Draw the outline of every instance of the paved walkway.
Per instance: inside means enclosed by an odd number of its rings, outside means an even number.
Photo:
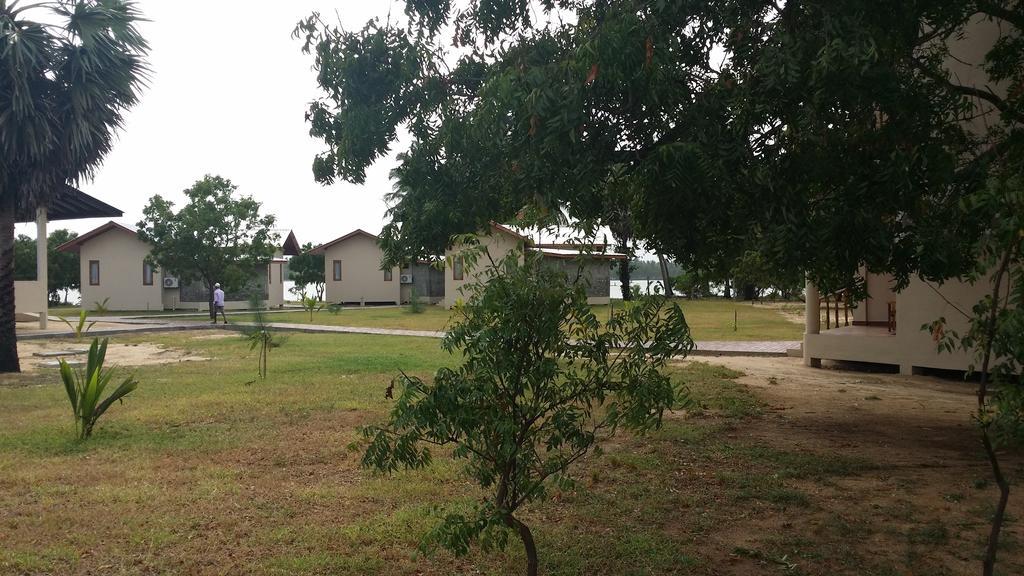
[[[213,325],[204,320],[187,321],[170,315],[143,317],[103,317],[102,322],[106,325],[89,330],[88,335],[101,336],[140,332],[167,332],[212,329],[232,329],[236,330],[255,325],[249,322]],[[696,356],[786,356],[789,350],[801,348],[801,341],[698,341],[691,355]],[[268,326],[280,330],[307,333],[327,333],[364,334],[417,337],[443,338],[445,333],[440,331],[412,330],[272,322]],[[25,331],[18,334],[18,340],[32,340],[74,336],[71,331],[63,327],[57,327],[44,331]]]
[[[798,341],[699,341],[695,343],[697,348],[690,354],[704,356],[787,356],[789,350],[800,349],[802,342]]]

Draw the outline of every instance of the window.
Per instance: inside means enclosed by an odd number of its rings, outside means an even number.
[[[464,280],[464,274],[463,261],[461,257],[457,257],[453,259],[453,280]]]
[[[100,284],[100,262],[97,260],[89,260],[89,284],[95,286]]]
[[[391,268],[384,270],[384,280],[387,281],[392,281],[393,279],[393,272]]]
[[[154,270],[152,265],[147,262],[143,262],[143,285],[150,286],[154,285]]]
[[[333,260],[333,281],[342,281],[342,261],[338,260]]]

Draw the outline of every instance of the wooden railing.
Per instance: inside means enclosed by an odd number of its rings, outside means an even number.
[[[840,308],[843,315],[842,326],[850,326],[850,300],[848,291],[843,290],[832,294],[826,294],[822,300],[825,313],[825,328],[830,330],[833,326],[833,315],[835,327],[840,327]]]

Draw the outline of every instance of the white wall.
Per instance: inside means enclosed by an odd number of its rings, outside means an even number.
[[[15,281],[15,294],[16,314],[40,314],[46,305],[46,292],[39,281],[33,280],[22,280],[20,281]]]
[[[143,262],[149,251],[149,245],[141,241],[132,233],[118,229],[113,229],[85,242],[80,248],[80,269],[82,304],[83,309],[95,309],[95,303],[109,299],[106,305],[108,309],[126,311],[163,310],[162,277],[158,270],[153,272],[153,285],[143,285]],[[100,285],[90,285],[89,264],[93,260],[99,261],[100,271]]]
[[[452,261],[466,248],[460,244],[449,248],[445,255],[449,263],[445,269],[445,291],[444,304],[446,308],[452,308],[456,303],[464,298],[462,288],[468,283],[474,282],[481,273],[491,267],[490,261],[485,255],[478,258],[475,269],[464,265],[463,280],[454,279],[455,267]],[[521,248],[522,240],[500,230],[492,229],[488,235],[482,235],[478,237],[481,246],[486,247],[491,259],[498,263],[511,251],[517,248]]]
[[[398,267],[392,268],[392,277],[390,281],[385,280],[385,274],[381,267],[383,253],[375,238],[362,234],[357,234],[325,249],[325,279],[326,283],[325,298],[327,302],[364,303],[399,303],[401,298],[400,271]],[[341,281],[334,281],[334,264],[336,260],[341,261],[342,272]]]
[[[856,361],[898,365],[902,373],[909,374],[916,368],[932,368],[958,370],[967,370],[974,359],[970,355],[959,351],[939,353],[931,332],[920,328],[940,318],[947,319],[947,329],[963,334],[968,326],[968,320],[957,308],[970,314],[972,307],[992,289],[989,281],[973,285],[954,280],[939,286],[914,278],[905,290],[895,296],[896,308],[896,334],[888,334],[885,328],[861,329],[854,327],[824,330],[819,334],[805,334],[804,358]]]

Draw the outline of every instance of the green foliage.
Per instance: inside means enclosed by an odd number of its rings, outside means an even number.
[[[237,188],[230,180],[217,176],[207,175],[184,192],[188,202],[176,212],[173,203],[158,195],[152,197],[143,210],[144,219],[138,223],[140,239],[153,245],[149,257],[158,268],[175,275],[184,283],[200,280],[208,290],[211,303],[215,283],[221,283],[226,289],[235,288],[240,289],[258,266],[267,264],[274,255],[278,235],[272,230],[276,218],[271,215],[260,216],[260,203],[247,196],[235,197]]]
[[[464,8],[442,0],[407,2],[412,25],[405,29],[374,21],[353,32],[329,26],[314,14],[295,29],[314,61],[323,93],[307,112],[312,133],[329,147],[313,163],[318,181],[362,181],[366,168],[389,151],[401,129],[412,141],[393,173],[396,183],[382,240],[389,259],[441,253],[452,235],[481,229],[489,220],[506,221],[520,215],[527,223],[550,224],[563,209],[582,226],[613,223],[611,204],[626,213],[630,235],[684,266],[727,272],[747,251],[754,250],[784,279],[801,278],[807,271],[824,291],[864,287],[855,280],[862,269],[893,273],[901,284],[919,271],[932,278],[955,276],[971,266],[970,244],[983,230],[960,209],[960,201],[984,184],[988,165],[1021,131],[1024,90],[973,90],[945,67],[953,46],[984,18],[1008,25],[977,71],[1008,87],[1021,80],[1024,49],[1019,2],[905,2],[888,11],[867,0],[816,3],[718,0],[707,2],[651,2],[644,0],[543,2],[540,7],[512,0],[474,3]],[[992,110],[991,123],[963,122],[979,113]],[[609,200],[610,187],[627,191]]]
[[[64,317],[60,317],[60,320],[66,324],[72,331],[76,340],[81,340],[82,336],[86,334],[96,322],[87,322],[88,312],[84,309],[79,312],[78,322],[74,325]]]
[[[300,303],[304,311],[308,312],[311,323],[312,322],[314,313],[319,312],[324,306],[322,302],[315,296],[308,296],[303,293],[300,300]],[[259,314],[258,309],[256,314]]]
[[[104,398],[104,393],[116,372],[112,369],[104,369],[105,357],[109,339],[94,339],[89,349],[86,369],[74,370],[64,359],[59,360],[61,377],[74,413],[78,438],[83,439],[90,437],[97,421],[115,401],[123,401],[122,398],[137,388],[138,382],[131,376],[124,379],[115,390]]]
[[[94,301],[94,307],[95,311],[100,314],[105,314],[109,312],[108,305],[110,298],[106,297],[101,301]]]
[[[67,294],[69,290],[80,290],[80,255],[76,252],[67,252],[57,251],[58,247],[78,237],[77,233],[62,229],[51,232],[47,240],[48,246],[48,289],[51,301],[60,302],[60,292],[64,293],[63,301],[67,302]]]
[[[1005,518],[1011,481],[999,463],[998,446],[1018,447],[1024,438],[1024,174],[1024,149],[1017,148],[1008,155],[1010,159],[989,182],[987,187],[971,196],[965,203],[966,208],[987,224],[987,229],[973,248],[979,259],[967,279],[992,287],[990,292],[975,304],[968,318],[968,329],[963,335],[946,328],[944,317],[922,327],[931,331],[940,351],[962,350],[976,359],[970,370],[980,373],[976,419],[981,430],[982,442],[1001,495],[994,513],[984,562],[985,576],[993,575],[1001,528]]]
[[[514,516],[523,504],[542,498],[550,485],[566,481],[569,467],[622,427],[642,433],[660,427],[663,410],[687,402],[685,390],[676,388],[662,370],[669,358],[686,353],[694,347],[681,309],[662,298],[646,298],[614,314],[603,325],[588,307],[584,285],[568,282],[564,272],[542,266],[537,255],[513,251],[504,260],[482,268],[480,283],[466,285],[466,302],[458,307],[453,324],[441,345],[451,353],[461,352],[465,360],[459,367],[439,369],[432,382],[404,374],[394,380],[387,396],[398,386],[396,403],[386,423],[363,430],[369,441],[362,465],[389,472],[404,468],[421,468],[432,460],[428,445],[454,445],[453,456],[467,461],[466,472],[491,495],[468,515],[451,512],[433,534],[434,541],[457,553],[465,553],[473,540],[487,547],[505,545],[507,529],[515,529],[524,542],[532,570],[536,570],[536,553],[529,528]]]
[[[415,287],[412,287],[410,294],[410,300],[409,307],[411,312],[415,314],[419,314],[423,313],[425,309],[425,305],[420,299],[419,295]]]
[[[800,293],[804,286],[804,281],[801,275],[787,275],[778,271],[771,262],[766,259],[763,252],[755,250],[746,250],[735,262],[731,271],[731,275],[738,286],[749,285],[754,286],[754,295],[756,299],[760,299],[768,289],[774,290],[777,295],[785,297]]]
[[[48,293],[51,302],[60,302],[60,292],[64,292],[64,301],[69,290],[76,290],[80,288],[79,254],[75,252],[63,252],[56,250],[59,246],[77,237],[77,233],[59,228],[50,234],[47,241],[48,279]],[[33,280],[37,279],[36,250],[36,241],[25,235],[17,235],[14,247],[14,258],[15,280]]]
[[[328,311],[333,315],[339,314],[343,309],[343,305],[338,303],[332,303],[327,306]]]
[[[72,0],[54,3],[31,3],[0,0],[0,157],[0,221],[6,222],[0,231],[0,291],[4,303],[0,311],[0,372],[19,371],[14,316],[13,272],[14,220],[19,215],[31,214],[70,182],[92,174],[113,146],[115,131],[123,125],[124,113],[136,104],[148,71],[144,60],[149,47],[135,27],[140,17],[134,2],[115,0]]]
[[[325,268],[324,255],[309,253],[315,247],[310,243],[306,243],[302,248],[302,252],[298,255],[294,256],[288,261],[289,277],[295,284],[295,289],[302,293],[311,285],[317,300],[322,301],[324,297],[325,285]]]
[[[35,280],[37,276],[36,247],[35,240],[28,236],[20,233],[15,240],[14,245],[14,279],[20,281],[28,281]]]
[[[948,352],[961,349],[975,358],[971,370],[987,373],[988,377],[983,386],[992,390],[979,408],[978,419],[980,425],[991,433],[996,445],[1013,446],[1024,442],[1024,177],[1018,168],[1004,176],[993,178],[985,189],[972,197],[969,206],[980,214],[999,214],[988,221],[988,232],[977,242],[976,251],[981,257],[968,279],[987,286],[998,280],[1000,285],[976,304],[971,312],[967,331],[961,334],[948,328],[945,317],[923,327],[931,332],[940,350]]]

